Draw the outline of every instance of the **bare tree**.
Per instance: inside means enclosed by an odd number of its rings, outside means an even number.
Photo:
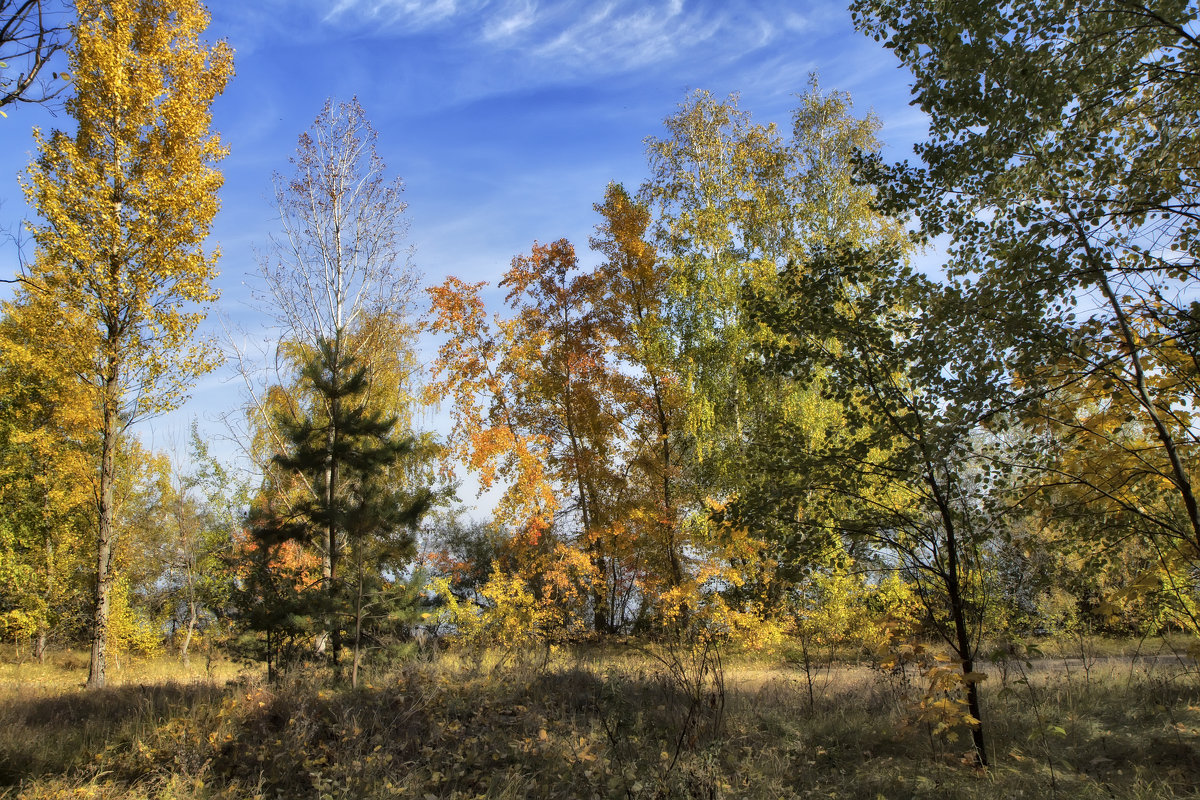
[[[409,260],[410,250],[404,243],[408,230],[402,180],[386,181],[386,167],[376,150],[377,135],[356,99],[343,103],[328,102],[308,132],[300,135],[291,178],[274,175],[276,203],[282,230],[270,239],[267,256],[261,264],[270,306],[286,337],[298,342],[316,343],[320,338],[333,339],[338,332],[362,327],[365,320],[409,312],[418,278]],[[370,336],[357,343],[360,350],[371,350]]]
[[[329,99],[309,130],[299,137],[291,176],[273,175],[279,231],[270,237],[259,259],[256,299],[259,311],[271,316],[275,327],[265,339],[227,331],[231,361],[237,365],[243,381],[247,404],[245,412],[260,443],[275,449],[283,445],[270,419],[279,411],[297,418],[304,411],[289,390],[321,339],[332,340],[341,332],[353,334],[343,341],[352,355],[373,374],[387,374],[394,387],[404,383],[417,370],[411,344],[416,329],[412,319],[420,277],[411,262],[402,180],[386,180],[386,166],[376,151],[377,135],[356,99],[341,103]],[[397,397],[387,410],[407,425],[409,416],[403,397]],[[251,452],[252,460],[261,469],[269,458]],[[249,434],[234,433],[251,450]]]
[[[0,116],[4,107],[18,102],[33,103],[46,103],[62,92],[65,85],[57,72],[50,72],[46,79],[48,65],[57,52],[64,49],[70,38],[69,16],[65,3],[60,0],[0,0]]]

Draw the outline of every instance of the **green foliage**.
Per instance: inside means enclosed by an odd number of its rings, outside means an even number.
[[[677,446],[691,491],[692,512],[704,513],[697,502],[707,495],[721,502],[717,522],[744,530],[762,546],[754,561],[734,565],[747,578],[743,596],[776,609],[833,542],[813,522],[833,514],[828,497],[805,492],[802,462],[828,438],[850,435],[840,406],[823,397],[817,382],[800,383],[762,366],[758,353],[770,346],[776,332],[755,313],[755,298],[784,296],[787,271],[833,245],[905,249],[904,226],[874,210],[875,188],[854,177],[854,154],[879,150],[875,117],[855,118],[848,94],[820,91],[814,77],[792,115],[790,137],[785,138],[774,125],[755,124],[733,97],[723,102],[704,92],[694,93],[666,123],[668,137],[649,140],[652,176],[641,191],[655,217],[652,229],[670,291],[662,315],[672,342],[686,413],[678,427],[689,436]]]
[[[312,492],[282,509],[256,508],[253,532],[267,561],[255,567],[260,571],[272,569],[266,552],[273,546],[292,541],[305,545],[322,544],[327,562],[321,588],[325,596],[319,607],[310,610],[331,637],[333,662],[337,663],[343,635],[348,636],[354,650],[352,681],[356,682],[363,655],[390,616],[399,596],[394,593],[394,579],[415,555],[414,527],[434,500],[431,489],[410,487],[404,472],[405,461],[420,452],[423,442],[413,435],[398,437],[394,431],[396,421],[367,405],[368,374],[345,349],[340,334],[332,340],[319,340],[317,353],[301,373],[320,402],[320,411],[298,420],[283,418],[277,423],[286,436],[288,449],[273,459],[281,472],[302,476]],[[275,625],[288,620],[288,626],[274,629],[292,643],[304,629],[296,624],[292,606],[312,594],[295,588],[274,595],[284,606],[269,610],[261,621]],[[264,574],[265,584],[275,580]]]
[[[766,369],[806,385],[817,378],[822,395],[839,404],[847,424],[856,429],[857,436],[831,438],[803,455],[805,492],[832,495],[841,501],[841,515],[809,524],[832,526],[840,534],[867,538],[912,580],[937,634],[952,647],[964,673],[970,672],[978,650],[990,594],[989,558],[1007,517],[1005,462],[994,458],[996,437],[1004,431],[1011,386],[990,342],[979,340],[969,322],[965,299],[955,287],[937,285],[907,269],[896,252],[834,248],[782,273],[778,293],[757,292],[752,301],[753,318],[775,334],[759,346]],[[979,719],[978,697],[972,684],[967,689],[972,715]],[[977,728],[975,742],[982,763],[987,764],[982,735]]]
[[[444,515],[434,512],[424,527],[428,538],[426,560],[433,574],[447,578],[447,589],[460,600],[478,600],[481,587],[486,583],[503,554],[505,537],[493,521],[464,521],[452,512]]]
[[[1193,486],[1197,435],[1191,416],[1198,395],[1196,306],[1192,293],[1198,261],[1196,93],[1192,89],[1200,63],[1196,4],[1175,0],[1110,4],[1079,0],[936,6],[921,2],[858,0],[852,6],[858,24],[890,48],[913,73],[913,99],[931,117],[930,139],[916,149],[922,164],[884,167],[875,159],[871,170],[892,209],[916,214],[927,237],[948,234],[951,274],[970,279],[980,337],[993,342],[1029,398],[1022,411],[1038,435],[1010,456],[1043,491],[1025,496],[1059,507],[1061,519],[1080,521],[1077,534],[1105,549],[1125,541],[1131,529],[1148,538],[1167,564],[1183,558],[1195,567],[1200,547],[1200,507]]]
[[[236,537],[242,532],[250,488],[212,454],[193,421],[188,458],[190,468],[173,465],[163,514],[166,537],[162,583],[171,611],[173,628],[182,632],[176,634],[180,654],[186,661],[194,637],[211,630],[219,638],[225,633],[224,623],[235,588],[235,575],[231,567]]]

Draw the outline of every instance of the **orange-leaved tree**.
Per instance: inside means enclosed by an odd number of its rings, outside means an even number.
[[[676,364],[676,344],[670,325],[671,269],[649,241],[651,221],[649,208],[616,183],[607,186],[603,203],[594,206],[601,219],[589,244],[606,258],[597,269],[599,319],[625,380],[623,385],[629,490],[625,511],[626,524],[637,530],[636,538],[643,565],[640,590],[643,615],[662,611],[657,599],[680,588],[689,573],[686,554],[698,555],[697,543],[688,540],[682,518],[699,506],[684,471],[684,463],[687,392]]]
[[[478,473],[485,489],[501,478],[508,484],[497,511],[498,520],[516,529],[526,541],[524,572],[548,594],[570,597],[575,607],[568,616],[576,623],[589,613],[595,629],[607,632],[619,628],[630,608],[634,554],[626,547],[624,520],[616,513],[626,493],[626,477],[621,467],[623,388],[626,378],[615,368],[595,304],[598,283],[595,274],[580,270],[572,244],[562,240],[545,245],[535,244],[530,254],[516,257],[502,281],[512,315],[489,323],[479,294],[480,284],[468,285],[453,278],[431,291],[435,314],[434,331],[450,335],[438,354],[430,396],[453,398],[457,432],[451,442],[452,451]],[[559,540],[550,546],[542,539],[554,528]],[[586,555],[586,561],[566,552],[572,548]]]
[[[589,557],[594,573],[590,587],[595,630],[608,633],[620,626],[627,612],[632,588],[629,580],[633,557],[625,538],[626,528],[620,512],[627,482],[621,462],[625,376],[615,368],[595,300],[601,286],[596,273],[580,269],[574,247],[564,239],[545,245],[535,244],[529,255],[516,257],[500,284],[509,290],[506,300],[515,317],[503,323],[511,343],[508,354],[514,377],[511,415],[521,427],[539,435],[545,444],[547,473],[559,490],[561,522],[576,531],[575,542]]]

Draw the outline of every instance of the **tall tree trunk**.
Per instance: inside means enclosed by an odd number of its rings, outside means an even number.
[[[972,643],[966,617],[965,599],[962,593],[958,537],[948,500],[939,483],[933,465],[926,463],[926,478],[931,488],[942,519],[947,555],[947,566],[944,575],[955,636],[955,649],[959,658],[967,696],[968,711],[978,722],[970,728],[978,766],[987,768],[989,763],[984,737],[981,706],[977,681],[967,678],[974,670],[975,649]]]
[[[44,598],[47,608],[54,608],[55,562],[54,544],[52,535],[47,530],[44,534],[43,546],[44,544],[46,586]],[[44,664],[49,630],[48,622],[44,617],[39,624],[34,647],[34,655],[39,664]],[[48,498],[44,496],[44,502],[48,502]]]
[[[663,506],[661,523],[664,527],[665,540],[670,568],[671,588],[676,588],[683,583],[683,571],[676,536],[676,528],[671,481],[672,460],[670,441],[670,428],[659,377],[651,372],[655,408],[661,449],[662,468],[661,485]]]
[[[353,650],[353,659],[351,675],[351,688],[357,688],[358,674],[362,659],[362,635],[364,607],[364,585],[365,575],[360,561],[357,579],[357,587],[355,607],[355,626]]]
[[[322,575],[324,587],[329,599],[329,606],[332,613],[334,598],[334,549],[336,545],[336,528],[330,519],[324,532],[324,553],[322,561]],[[327,508],[331,510],[334,496],[333,487],[336,472],[333,462],[332,455],[335,439],[332,425],[327,433],[327,459],[325,473],[324,501]],[[332,658],[336,661],[336,643],[331,646],[332,626],[327,619],[325,623],[325,629],[317,635],[315,651],[319,656],[325,654],[328,648],[333,650]]]
[[[89,673],[87,684],[88,688],[102,688],[106,682],[106,662],[111,590],[113,585],[112,564],[113,548],[115,541],[113,495],[116,453],[118,441],[118,422],[116,410],[116,399],[119,394],[119,374],[114,357],[110,356],[108,373],[104,388],[102,437],[98,496],[99,516],[97,554],[97,576]]]
[[[598,578],[592,587],[593,629],[598,633],[613,633],[612,617],[608,612],[610,590],[604,554],[599,542],[594,538],[597,534],[594,517],[593,496],[588,490],[585,474],[583,449],[576,434],[570,392],[570,374],[567,378],[568,388],[565,394],[565,409],[566,427],[574,465],[576,489],[578,494],[578,506],[581,514],[586,548]]]
[[[337,500],[337,486],[339,479],[339,465],[336,453],[339,438],[337,427],[340,413],[339,400],[335,392],[331,399],[329,411],[330,417],[327,437],[326,486],[326,509],[329,515],[326,533],[327,556],[324,567],[327,591],[329,596],[330,620],[329,630],[331,641],[331,660],[336,669],[339,663],[342,641],[340,624],[337,612],[337,590],[336,585],[338,558],[338,534],[334,511]],[[341,328],[335,333],[331,366],[331,384],[340,391]]]

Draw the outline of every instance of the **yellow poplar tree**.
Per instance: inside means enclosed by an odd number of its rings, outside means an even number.
[[[226,152],[217,135],[210,131],[211,105],[232,74],[232,51],[223,41],[209,47],[199,39],[210,18],[197,0],[78,0],[75,43],[68,55],[75,94],[66,105],[77,131],[34,132],[41,153],[23,182],[27,197],[46,223],[33,229],[39,254],[26,279],[27,291],[46,294],[75,322],[72,348],[78,355],[77,374],[90,389],[98,410],[97,581],[89,687],[104,686],[112,572],[115,457],[120,436],[136,420],[177,407],[194,379],[215,366],[214,352],[191,338],[205,307],[217,297],[211,286],[217,256],[201,248],[218,205],[216,194],[224,179],[215,166]]]

